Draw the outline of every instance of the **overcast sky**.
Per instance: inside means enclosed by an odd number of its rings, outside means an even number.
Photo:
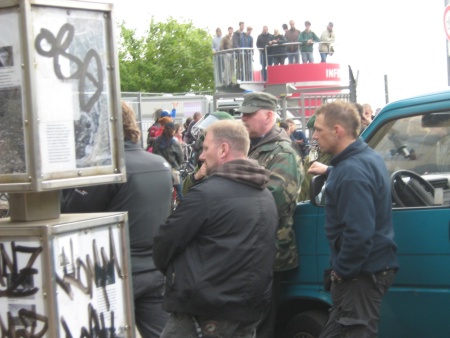
[[[220,2],[201,0],[194,1],[176,0],[161,2],[134,0],[112,0],[114,4],[114,12],[117,20],[124,20],[127,28],[135,28],[143,34],[147,28],[152,16],[158,21],[163,21],[170,17],[183,21],[191,20],[196,27],[203,28],[214,34],[216,27],[220,27],[224,33],[229,25],[237,29],[239,21],[244,21],[246,26],[252,26],[254,39],[260,34],[263,25],[268,25],[270,32],[293,19],[298,29],[303,30],[305,20],[311,21],[312,25],[311,29],[319,36],[331,20],[334,24],[334,29],[336,36],[336,53],[327,61],[341,64],[341,77],[347,81],[347,65],[351,66],[355,73],[359,72],[357,92],[359,103],[371,103],[374,109],[384,106],[385,100],[384,75],[387,75],[390,101],[437,90],[447,89],[446,37],[443,23],[444,7],[444,0],[380,0],[376,1],[358,0],[317,0],[306,3],[302,1],[273,3],[269,6],[255,5],[255,1],[231,0]],[[315,62],[320,61],[317,55]]]

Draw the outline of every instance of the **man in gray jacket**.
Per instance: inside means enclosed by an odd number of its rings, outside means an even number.
[[[249,148],[249,135],[242,123],[231,120],[224,120],[213,123],[207,130],[200,158],[206,166],[208,177],[191,188],[183,201],[160,228],[155,237],[154,248],[155,265],[166,275],[166,286],[163,308],[171,314],[161,338],[202,336],[206,337],[234,337],[249,338],[254,337],[256,327],[270,303],[275,247],[274,239],[278,220],[274,199],[267,188],[270,173],[254,160],[246,159]]]

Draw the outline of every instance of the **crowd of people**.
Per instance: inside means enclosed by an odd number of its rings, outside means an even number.
[[[314,63],[314,58],[313,47],[315,43],[319,43],[319,50],[321,58],[321,62],[325,64],[328,55],[333,55],[334,51],[335,34],[333,29],[334,25],[333,22],[329,22],[325,30],[321,33],[320,37],[311,30],[311,21],[305,21],[303,31],[296,28],[294,20],[289,20],[289,27],[286,23],[281,26],[285,34],[281,34],[279,29],[274,29],[273,34],[269,32],[268,26],[263,26],[261,34],[257,35],[256,44],[259,52],[263,78],[266,81],[266,67],[276,65],[300,63],[300,55],[302,63]],[[239,27],[235,32],[232,26],[228,27],[226,35],[222,36],[222,30],[218,27],[216,30],[216,34],[212,39],[212,51],[215,53],[237,48],[244,49],[239,55],[239,64],[238,71],[245,72],[245,69],[251,69],[253,50],[255,46],[252,34],[253,30],[252,26],[247,26],[245,31],[245,22],[239,22]],[[226,78],[225,83],[230,83],[230,70],[233,66],[231,63],[231,54],[225,53],[222,59],[219,63]]]
[[[172,119],[176,116],[176,102],[171,112],[160,110],[155,113],[155,123],[149,130],[147,151],[139,145],[141,134],[131,107],[122,102],[122,109],[127,182],[122,184],[112,184],[64,190],[61,205],[62,212],[128,211],[134,309],[137,328],[142,338],[171,337],[275,337],[276,306],[284,274],[300,266],[293,225],[293,217],[305,175],[323,174],[328,176],[325,230],[331,247],[330,263],[331,293],[334,305],[321,337],[376,337],[381,300],[391,284],[398,268],[392,225],[388,174],[382,159],[358,138],[364,116],[371,112],[360,111],[355,104],[338,101],[322,105],[314,115],[312,140],[317,141],[320,152],[329,156],[330,161],[318,162],[325,157],[306,152],[307,138],[296,131],[294,120],[277,121],[277,98],[263,91],[246,93],[240,109],[241,122],[226,112],[215,112],[203,117],[199,113],[177,129]],[[183,181],[177,183],[174,174],[179,163],[182,142],[190,143],[197,143],[198,161],[194,172]],[[183,185],[180,203],[174,210],[171,204],[172,186]]]

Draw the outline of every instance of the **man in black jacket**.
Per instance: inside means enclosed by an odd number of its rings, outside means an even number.
[[[152,256],[153,252],[153,236],[158,226],[167,219],[171,211],[172,185],[172,174],[170,166],[163,157],[146,152],[139,142],[141,134],[136,122],[134,113],[130,106],[122,101],[122,111],[127,182],[93,186],[75,189],[67,189],[62,191],[61,212],[68,213],[111,212],[128,211],[129,236],[136,326],[141,336],[147,338],[158,338],[168,319],[168,313],[164,312],[161,307],[163,297],[162,293],[164,280],[164,276],[156,269]]]
[[[273,36],[268,32],[268,28],[267,26],[263,26],[263,30],[261,34],[259,35],[258,36],[256,44],[260,54],[260,61],[262,68],[262,76],[264,81],[268,80],[267,79],[267,62],[266,57],[265,48],[273,38]]]
[[[204,337],[253,337],[257,325],[270,302],[273,266],[275,255],[275,235],[278,219],[274,198],[266,187],[270,173],[254,160],[246,159],[249,148],[249,134],[241,123],[231,120],[214,122],[207,130],[201,157],[207,168],[208,179],[193,186],[183,201],[156,234],[154,245],[154,258],[156,266],[166,275],[166,287],[163,308],[171,314],[161,337],[186,337],[200,335]]]

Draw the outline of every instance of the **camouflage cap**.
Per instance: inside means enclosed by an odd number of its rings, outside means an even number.
[[[253,113],[261,109],[266,109],[276,111],[277,107],[277,98],[271,94],[263,92],[251,92],[243,95],[244,99],[242,104],[240,108],[235,111],[245,114],[248,113]]]

